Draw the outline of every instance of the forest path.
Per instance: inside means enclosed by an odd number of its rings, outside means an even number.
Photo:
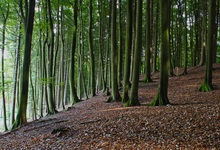
[[[168,94],[170,102],[174,105],[159,107],[149,107],[144,104],[150,103],[156,94],[159,77],[158,73],[153,75],[154,82],[147,84],[140,82],[139,89],[140,102],[142,103],[142,106],[136,107],[123,107],[123,104],[119,102],[108,103],[104,103],[107,97],[100,95],[76,104],[67,111],[63,111],[54,115],[50,116],[28,123],[19,129],[0,135],[0,149],[89,149],[152,149],[176,149],[185,148],[192,149],[197,148],[216,149],[220,149],[220,64],[214,64],[213,81],[214,91],[207,93],[198,92],[198,88],[202,83],[204,76],[204,67],[188,68],[188,75],[176,77],[170,77],[169,82],[169,92]]]

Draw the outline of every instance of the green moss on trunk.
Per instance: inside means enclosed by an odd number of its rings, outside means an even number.
[[[208,82],[203,82],[201,86],[199,87],[199,91],[202,92],[208,92],[213,90],[212,84],[211,86]]]
[[[129,99],[125,104],[124,106],[126,107],[133,106],[140,106],[140,103],[138,99]]]
[[[159,94],[157,94],[155,98],[153,100],[151,104],[148,105],[151,106],[165,106],[169,104],[170,104],[170,103],[167,97],[165,97]]]

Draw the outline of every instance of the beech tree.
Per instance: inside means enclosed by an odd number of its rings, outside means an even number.
[[[150,53],[151,45],[150,46],[151,40],[151,32],[150,21],[151,23],[150,14],[151,11],[150,6],[150,0],[147,0],[146,3],[146,42],[145,57],[145,75],[144,82],[152,82],[151,75],[150,57]]]
[[[90,81],[91,95],[92,97],[96,95],[95,92],[95,63],[93,43],[93,30],[92,32],[93,28],[93,8],[92,4],[93,4],[92,2],[94,1],[90,0],[89,1],[89,33],[88,31],[89,36],[88,34],[89,39],[89,43],[90,59]]]
[[[75,78],[74,74],[75,62],[75,58],[74,60],[75,56],[76,44],[76,40],[77,24],[77,18],[78,4],[78,0],[75,0],[74,7],[74,21],[73,32],[72,39],[71,56],[70,67],[69,74],[70,90],[71,96],[70,94],[72,104],[74,104],[78,102],[79,102],[79,101],[75,87],[75,80],[74,82]]]
[[[169,8],[170,3],[169,0],[168,1],[160,0],[160,13],[161,17],[160,21],[161,25],[160,27],[161,37],[161,52],[160,73],[160,77],[157,95],[156,96],[152,102],[151,105],[154,106],[160,106],[170,104],[167,94],[168,94],[168,78],[169,62],[168,58],[169,54],[169,23],[170,25],[169,16]]]
[[[118,61],[117,50],[116,29],[116,17],[117,7],[116,0],[111,0],[111,8],[112,6],[111,15],[111,82],[112,92],[112,96],[109,100],[109,101],[114,100],[112,101],[116,101],[120,100],[120,95],[118,90],[117,73],[117,59]]]
[[[15,122],[14,123],[12,127],[12,129],[18,127],[27,122],[27,116],[26,114],[27,108],[28,92],[29,76],[31,49],[32,38],[33,28],[34,17],[35,9],[35,0],[33,0],[25,1],[25,4],[24,5],[28,8],[27,10],[23,10],[23,2],[24,1],[20,0],[19,6],[21,15],[22,16],[25,33],[24,34],[24,42],[25,40],[24,52],[22,68],[21,76],[20,81],[21,86],[20,88],[19,99],[20,101],[18,111]]]
[[[215,23],[216,11],[216,0],[209,0],[208,20],[208,34],[207,43],[206,60],[205,77],[204,81],[201,86],[200,85],[199,91],[204,92],[208,92],[212,90],[213,90],[212,81],[212,70],[213,62],[212,58],[213,58],[212,52],[214,48],[214,43],[216,43],[215,33],[216,33]]]
[[[123,91],[122,102],[127,102],[129,100],[128,91],[130,87],[130,80],[129,82],[130,74],[131,57],[132,41],[132,10],[133,0],[128,0],[127,3],[126,20],[126,33],[125,50],[125,56],[124,69],[123,86]]]
[[[213,89],[212,84],[212,63],[219,62],[219,43],[215,41],[219,40],[219,1],[215,1],[216,5],[216,9],[208,12],[211,2],[203,0],[197,1],[189,0],[161,1],[148,0],[144,1],[140,0],[114,0],[108,1],[100,0],[96,1],[88,0],[83,1],[75,0],[70,1],[54,0],[35,1],[25,0],[10,1],[4,0],[0,4],[0,23],[1,41],[0,43],[2,56],[1,71],[1,86],[0,96],[2,99],[2,120],[4,127],[7,127],[6,121],[10,118],[11,125],[14,122],[14,128],[19,126],[30,119],[34,120],[44,116],[56,113],[57,108],[66,109],[66,105],[74,104],[102,92],[109,96],[111,91],[111,96],[108,101],[116,101],[121,100],[120,93],[122,93],[122,101],[126,106],[140,105],[138,98],[138,94],[139,76],[143,77],[145,82],[151,81],[151,74],[160,71],[160,79],[157,94],[151,105],[166,105],[170,103],[168,99],[168,75],[173,76],[177,71],[177,75],[186,75],[188,67],[206,64],[206,77],[202,85],[199,90],[204,91]],[[214,15],[216,19],[210,18]]]
[[[6,28],[6,24],[8,19],[9,13],[9,2],[5,3],[1,3],[0,6],[1,11],[0,12],[0,17],[2,24],[3,22],[2,35],[2,41],[1,52],[2,50],[1,57],[1,61],[2,59],[1,66],[2,70],[1,71],[1,78],[2,86],[1,84],[2,97],[2,101],[4,122],[4,130],[6,131],[8,130],[7,126],[6,117],[6,108],[5,91],[5,85],[4,64],[4,56],[5,46],[6,42],[5,44],[6,39],[5,38]]]
[[[48,58],[48,62],[47,75],[48,81],[49,81],[47,85],[48,93],[48,102],[49,106],[48,110],[48,114],[53,114],[57,112],[56,110],[54,94],[54,86],[55,78],[53,74],[54,68],[54,36],[55,38],[54,31],[54,27],[52,15],[51,0],[47,0],[46,2],[47,6],[48,18],[49,22],[49,31],[50,35],[48,35],[48,44],[47,42],[48,50],[48,55],[47,53]]]
[[[136,35],[135,44],[134,61],[134,70],[132,76],[132,80],[131,91],[129,100],[126,104],[126,106],[135,106],[140,105],[140,103],[138,99],[138,90],[140,69],[140,65],[141,59],[140,61],[141,53],[141,49],[142,41],[141,43],[142,27],[142,0],[137,0],[137,4],[136,13],[137,16],[136,21]]]

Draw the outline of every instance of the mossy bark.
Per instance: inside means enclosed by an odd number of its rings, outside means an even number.
[[[77,22],[77,11],[78,5],[77,0],[75,0],[74,9],[74,22],[73,33],[72,44],[71,59],[70,66],[69,75],[70,91],[70,96],[72,105],[78,102],[79,102],[79,97],[78,99],[77,93],[75,87],[75,78],[74,74],[75,62],[74,55],[75,57],[76,42],[76,38]]]
[[[136,35],[135,44],[134,61],[134,68],[132,76],[132,79],[131,92],[129,101],[124,105],[126,106],[135,106],[140,105],[140,103],[138,99],[138,89],[140,68],[141,58],[140,60],[141,55],[141,51],[142,41],[141,43],[142,35],[142,0],[137,0],[137,7],[136,12],[137,10],[136,29]]]
[[[213,90],[212,83],[212,67],[213,63],[212,58],[212,51],[214,48],[214,43],[216,42],[215,33],[216,28],[215,27],[216,8],[216,0],[209,0],[209,6],[208,17],[209,15],[208,24],[208,32],[207,43],[206,60],[206,66],[205,77],[204,81],[201,86],[200,85],[199,91],[205,92],[209,92],[209,91]]]
[[[213,86],[211,85],[207,82],[203,82],[201,86],[199,87],[199,91],[202,92],[208,92],[213,90]]]
[[[160,0],[160,5],[161,23],[161,29],[160,27],[161,33],[161,52],[160,75],[160,79],[159,83],[158,92],[151,104],[153,106],[158,106],[170,104],[167,94],[168,92],[168,80],[169,62],[169,22],[169,1]]]
[[[27,122],[27,116],[26,112],[27,110],[28,94],[29,76],[31,52],[32,35],[33,31],[34,13],[35,4],[35,0],[30,0],[28,5],[26,1],[26,6],[29,6],[28,10],[26,13],[25,11],[26,17],[22,18],[24,19],[25,35],[25,43],[24,52],[23,63],[22,67],[20,84],[19,103],[18,111],[15,122],[13,124],[11,129],[14,129],[21,126],[23,124]],[[23,10],[21,7],[20,10]],[[26,19],[23,18],[28,18]]]
[[[117,51],[117,41],[116,36],[117,38],[116,31],[116,16],[117,12],[116,3],[117,2],[116,0],[112,0],[112,4],[111,19],[111,79],[112,95],[112,101],[117,101],[121,100],[121,98],[118,90],[117,73],[117,62],[118,58]]]
[[[55,78],[53,74],[54,66],[53,64],[54,60],[54,31],[52,15],[51,1],[49,0],[47,0],[47,5],[49,21],[50,33],[50,43],[48,45],[48,63],[47,78],[49,78],[49,82],[47,87],[48,93],[48,99],[49,109],[48,115],[53,114],[55,114],[57,112],[56,107],[54,95],[54,88]]]
[[[151,39],[151,33],[150,22],[151,22],[150,18],[151,20],[150,15],[150,0],[147,0],[146,5],[147,14],[146,15],[146,43],[145,58],[145,75],[144,82],[148,83],[151,82],[152,82],[151,75],[151,70],[150,59],[150,55]]]
[[[128,91],[130,87],[129,85],[130,85],[129,79],[130,77],[130,73],[131,57],[132,41],[132,8],[133,0],[128,0],[127,5],[127,10],[126,21],[127,19],[126,26],[126,34],[125,55],[124,71],[123,84],[123,89],[122,102],[127,102],[129,100]]]
[[[95,83],[95,58],[94,54],[93,41],[93,31],[92,33],[93,27],[93,16],[92,11],[93,13],[92,8],[93,10],[92,3],[94,1],[90,0],[89,3],[89,29],[88,34],[89,32],[89,37],[88,42],[89,40],[89,45],[90,61],[90,71],[91,75],[90,78],[91,82],[90,80],[91,95],[92,97],[96,95],[95,90],[96,92]]]

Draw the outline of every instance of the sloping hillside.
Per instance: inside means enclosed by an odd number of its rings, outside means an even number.
[[[179,149],[183,148],[194,149],[192,148],[220,149],[220,64],[214,64],[213,81],[214,91],[207,93],[198,92],[198,88],[202,83],[204,75],[204,67],[188,68],[188,75],[182,76],[170,77],[169,84],[169,99],[172,104],[171,106],[155,107],[149,107],[145,104],[150,103],[156,94],[159,76],[159,74],[154,74],[153,77],[154,82],[147,84],[140,82],[139,92],[140,100],[143,106],[135,107],[124,107],[120,102],[104,103],[107,97],[101,95],[79,103],[75,105],[67,111],[32,122],[14,131],[0,135],[0,149],[12,149],[16,148],[21,149],[100,149],[157,149]]]

